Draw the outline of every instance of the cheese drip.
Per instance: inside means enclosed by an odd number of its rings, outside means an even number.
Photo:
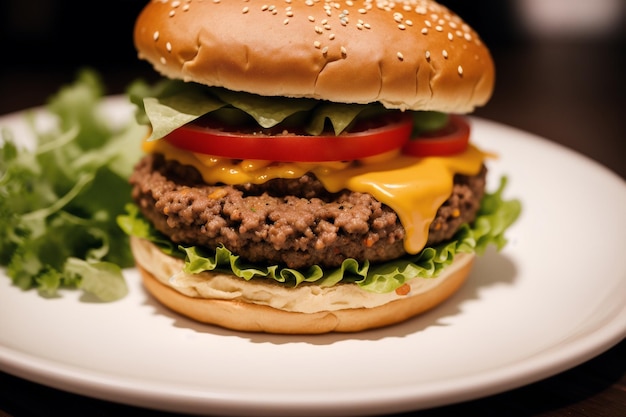
[[[144,142],[143,150],[148,153],[161,153],[168,159],[172,159],[184,164],[194,166],[208,184],[223,183],[231,185],[249,182],[259,184],[275,178],[298,178],[310,171],[315,175],[329,192],[336,192],[343,189],[370,194],[396,212],[406,232],[404,245],[407,253],[414,254],[422,250],[428,240],[428,229],[435,217],[437,210],[452,194],[454,174],[475,175],[480,171],[483,161],[488,155],[472,145],[464,152],[453,156],[420,158],[410,157],[395,151],[360,161],[356,164],[345,162],[317,163],[278,162],[250,160],[235,160],[194,153],[178,149],[164,140]]]

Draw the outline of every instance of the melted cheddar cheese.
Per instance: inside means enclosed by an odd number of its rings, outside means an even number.
[[[335,192],[344,189],[371,194],[379,201],[393,209],[397,214],[406,231],[405,249],[408,253],[415,254],[422,250],[427,240],[429,227],[435,217],[437,210],[451,196],[454,174],[477,175],[484,160],[488,155],[471,145],[465,152],[453,156],[420,158],[410,157],[395,151],[353,163],[345,162],[317,163],[283,163],[268,161],[244,160],[234,160],[193,153],[176,148],[163,139],[158,141],[144,141],[143,150],[149,153],[161,153],[166,157],[197,168],[207,183],[241,184],[247,182],[258,184],[276,178],[298,178],[308,172],[314,173],[328,191]]]

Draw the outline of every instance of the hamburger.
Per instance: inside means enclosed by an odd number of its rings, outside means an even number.
[[[139,121],[151,126],[142,146],[145,153],[130,179],[135,204],[119,223],[131,236],[131,248],[146,290],[168,308],[192,319],[240,331],[298,334],[360,331],[402,322],[447,300],[466,281],[475,257],[491,242],[502,248],[506,228],[514,221],[520,207],[501,198],[502,188],[492,194],[486,193],[486,160],[491,156],[470,143],[470,122],[464,115],[489,101],[494,85],[494,65],[488,49],[476,33],[458,16],[435,1],[284,1],[273,5],[252,1],[179,1],[153,0],[144,7],[135,23],[134,42],[140,59],[147,60],[164,79],[153,85],[139,82],[129,90]]]

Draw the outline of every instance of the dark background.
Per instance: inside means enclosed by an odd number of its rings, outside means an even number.
[[[564,31],[549,25],[541,31],[524,19],[520,4],[532,0],[442,0],[478,31],[493,53],[497,71],[496,87],[492,100],[484,107],[477,110],[476,115],[531,132],[586,155],[626,178],[626,41],[626,20],[623,6],[621,13],[613,17],[613,26],[591,30],[570,25]],[[85,66],[95,68],[102,76],[109,94],[121,94],[129,83],[139,77],[151,80],[158,78],[149,64],[138,60],[132,42],[132,31],[135,18],[147,0],[109,0],[105,2],[62,0],[3,0],[0,4],[0,115],[40,105],[62,85],[73,81],[78,69]],[[581,366],[535,384],[488,398],[425,412],[426,416],[463,415],[506,416],[623,416],[626,409],[626,341]],[[126,413],[149,416],[166,415],[81,397],[38,385],[0,372],[0,415],[28,416],[69,415],[73,414],[111,416]],[[608,3],[614,0],[543,0],[544,4],[559,2],[564,15],[579,6]]]

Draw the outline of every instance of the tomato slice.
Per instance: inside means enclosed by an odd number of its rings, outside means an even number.
[[[163,138],[176,147],[194,152],[233,159],[251,159],[287,162],[318,162],[354,160],[369,157],[400,148],[409,140],[413,124],[412,117],[405,113],[395,113],[387,117],[374,127],[365,126],[360,130],[338,135],[326,135],[314,136],[285,132],[275,134],[234,132],[193,123],[179,128]]]
[[[460,153],[466,150],[469,144],[470,128],[468,121],[464,117],[456,115],[450,115],[448,125],[441,129],[434,131],[424,133],[408,141],[403,147],[403,152],[408,155],[417,157],[440,156],[446,156]]]

